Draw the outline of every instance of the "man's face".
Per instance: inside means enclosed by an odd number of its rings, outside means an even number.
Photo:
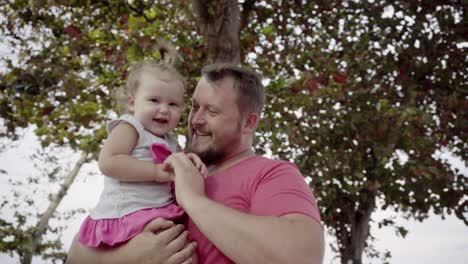
[[[188,149],[199,156],[207,164],[214,164],[232,155],[236,155],[235,150],[239,146],[241,138],[241,117],[237,103],[237,92],[234,87],[234,80],[228,77],[215,82],[209,82],[203,77],[199,82],[192,98],[192,107],[189,116],[189,132]]]

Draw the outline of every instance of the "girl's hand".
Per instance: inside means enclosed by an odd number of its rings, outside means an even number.
[[[194,165],[198,170],[205,180],[207,178],[208,172],[208,171],[205,165],[201,160],[198,155],[197,155],[193,153],[186,153],[187,157],[191,160]]]
[[[163,163],[169,165],[172,169],[175,175],[175,196],[179,205],[185,209],[189,203],[191,203],[194,199],[205,196],[204,187],[204,179],[202,175],[188,155],[184,153],[181,152],[170,155]],[[206,170],[205,173],[206,176]]]
[[[166,182],[174,181],[174,177],[175,177],[172,167],[171,167],[167,164],[163,163],[161,164],[153,164],[153,166],[154,172],[153,170],[154,179],[155,181],[163,183]]]

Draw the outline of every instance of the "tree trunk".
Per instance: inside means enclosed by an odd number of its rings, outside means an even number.
[[[361,197],[359,206],[355,214],[351,224],[351,233],[348,232],[348,236],[341,236],[340,241],[341,239],[343,247],[341,250],[341,264],[362,264],[362,254],[365,248],[366,241],[368,237],[369,233],[369,224],[371,217],[371,215],[375,208],[376,195],[374,191],[366,191],[361,192]]]
[[[32,234],[30,239],[31,243],[31,250],[25,253],[21,261],[22,264],[30,264],[32,260],[33,255],[37,254],[43,235],[47,229],[49,220],[51,219],[55,211],[62,200],[66,194],[81,168],[86,161],[88,154],[87,152],[82,152],[80,159],[76,163],[73,169],[65,179],[60,188],[58,192],[51,200],[49,206],[45,212],[41,216],[37,225]]]
[[[237,0],[222,0],[218,1],[210,0],[194,0],[193,3],[194,12],[199,21],[200,31],[204,38],[205,42],[205,47],[208,57],[208,63],[221,62],[233,63],[238,64],[240,61],[239,30],[240,32],[240,12]]]

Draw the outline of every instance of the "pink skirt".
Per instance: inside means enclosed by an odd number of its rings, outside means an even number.
[[[160,208],[150,208],[137,211],[120,218],[110,219],[104,219],[94,220],[88,216],[82,224],[78,235],[78,239],[82,244],[90,247],[111,246],[125,242],[142,232],[146,224],[159,217],[171,220],[181,217],[184,213],[183,209],[174,203],[170,204]]]

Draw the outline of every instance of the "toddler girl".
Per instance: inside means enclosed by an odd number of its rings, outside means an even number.
[[[177,151],[178,146],[176,138],[172,131],[178,124],[181,116],[185,87],[183,78],[170,64],[161,62],[156,64],[146,63],[138,64],[130,73],[127,80],[128,108],[129,113],[107,123],[107,128],[109,135],[100,153],[98,162],[101,172],[105,175],[104,188],[97,205],[90,213],[80,228],[78,238],[81,243],[89,247],[113,246],[127,241],[142,231],[146,224],[157,217],[162,217],[166,219],[175,219],[183,215],[183,209],[174,203],[170,182],[172,175],[162,162],[172,153]],[[202,175],[206,176],[206,168],[196,155],[190,153],[189,156]]]

